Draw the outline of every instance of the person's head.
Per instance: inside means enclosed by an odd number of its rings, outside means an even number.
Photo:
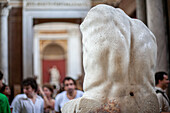
[[[43,85],[43,90],[46,96],[48,97],[52,97],[53,93],[53,86],[50,85],[50,84],[47,84]]]
[[[0,70],[0,90],[3,85],[3,74]]]
[[[74,79],[70,77],[65,77],[63,81],[64,89],[66,91],[69,93],[72,93],[76,88],[76,83]]]
[[[168,78],[168,74],[165,72],[157,72],[155,75],[155,82],[156,86],[158,86],[162,88],[164,91],[168,86],[169,82]]]
[[[11,95],[11,91],[9,86],[3,83],[3,85],[0,91],[2,93],[7,96],[10,96]]]
[[[24,80],[23,81],[23,88],[24,92],[27,96],[28,97],[32,97],[35,92],[36,94],[38,87],[38,86],[35,79],[33,78],[28,78]]]

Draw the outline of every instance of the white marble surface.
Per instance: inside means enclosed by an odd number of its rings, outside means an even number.
[[[90,113],[105,112],[114,113],[112,112],[121,113],[159,113],[159,109],[158,100],[155,93],[154,88],[154,76],[156,64],[157,53],[157,49],[156,38],[148,28],[140,21],[136,19],[132,19],[125,14],[121,9],[116,9],[110,6],[104,5],[98,5],[90,10],[87,15],[80,27],[82,32],[83,38],[83,64],[85,72],[85,77],[83,87],[84,93],[83,97],[76,100],[69,101],[62,109],[62,113]]]

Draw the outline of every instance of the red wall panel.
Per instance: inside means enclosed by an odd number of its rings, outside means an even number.
[[[66,63],[65,59],[63,60],[42,60],[42,62],[43,66],[42,64],[43,72],[43,85],[45,83],[49,83],[50,81],[50,75],[49,71],[52,67],[53,66],[55,65],[58,69],[60,74],[60,84],[62,82],[66,74]]]

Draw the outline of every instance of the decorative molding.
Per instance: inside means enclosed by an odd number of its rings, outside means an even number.
[[[121,1],[122,0],[91,0],[92,4],[92,6],[95,6],[99,4],[106,4],[116,7],[118,7]]]
[[[66,59],[66,56],[64,55],[58,55],[56,56],[43,56],[43,58],[41,59],[48,60],[61,60]]]
[[[25,1],[28,3],[24,5],[26,5],[30,6],[30,5],[34,6],[34,9],[38,4],[39,6],[43,5],[48,6],[46,5],[50,6],[49,5],[52,6],[50,4],[52,4],[52,5],[53,6],[57,6],[55,5],[57,4],[61,6],[62,5],[66,6],[70,4],[73,5],[79,5],[75,3],[76,4],[71,4],[73,3],[72,0],[69,1],[69,3],[66,3],[64,2],[65,0],[64,1],[60,0],[60,2],[58,2],[59,1],[57,0],[56,0],[52,2],[48,2],[49,0],[48,1],[46,0],[45,2],[41,2],[42,0],[38,2],[38,0],[35,0],[35,3],[34,0],[31,0],[27,1],[29,0],[24,0]],[[90,0],[86,0],[85,2],[87,2],[83,5],[87,5],[89,6],[90,3],[90,6],[94,6],[100,4],[106,4],[111,5],[115,7],[117,7],[122,0],[91,0],[91,3]],[[11,0],[10,1],[8,0],[9,2],[9,6],[10,5],[13,7],[22,7],[23,5],[23,0]],[[7,0],[3,0],[3,1],[7,1]],[[53,4],[51,3],[55,3],[56,4]],[[76,0],[77,3],[78,0]],[[62,1],[62,4],[59,3],[61,3]],[[56,3],[55,1],[56,1],[57,1]],[[82,5],[84,4],[80,4]]]
[[[13,1],[11,0],[9,3],[10,6],[15,7],[22,7],[23,5],[23,1]]]
[[[10,1],[8,0],[0,0],[0,4],[3,3],[8,3]]]
[[[61,9],[59,10],[66,9],[90,9],[91,7],[91,1],[89,0],[24,0],[23,3],[23,8],[28,10],[35,9],[45,9],[43,10],[52,9]]]
[[[64,34],[69,33],[65,30],[60,30],[62,31],[40,31],[39,34]]]
[[[8,16],[9,12],[9,11],[11,8],[12,7],[7,4],[9,3],[0,3],[0,16]]]
[[[0,16],[8,16],[9,12],[9,11],[8,7],[5,7],[1,9]]]
[[[0,9],[1,9],[8,6],[8,2],[0,2]]]

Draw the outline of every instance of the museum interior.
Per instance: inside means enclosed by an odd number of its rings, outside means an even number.
[[[83,53],[82,34],[80,30],[80,26],[90,9],[100,4],[104,4],[109,5],[115,8],[119,8],[123,10],[128,16],[134,19],[138,19],[142,21],[152,32],[155,35],[157,43],[157,57],[156,68],[155,72],[159,71],[163,71],[167,72],[170,78],[170,59],[169,55],[170,47],[170,0],[0,0],[0,69],[4,75],[4,83],[10,86],[12,96],[11,98],[22,92],[22,87],[21,85],[24,78],[31,77],[35,77],[37,83],[41,86],[46,83],[49,83],[57,85],[62,83],[63,79],[67,76],[69,76],[75,79],[77,83],[77,88],[83,91],[83,80],[85,75],[83,64]],[[167,93],[170,97],[170,84]]]

